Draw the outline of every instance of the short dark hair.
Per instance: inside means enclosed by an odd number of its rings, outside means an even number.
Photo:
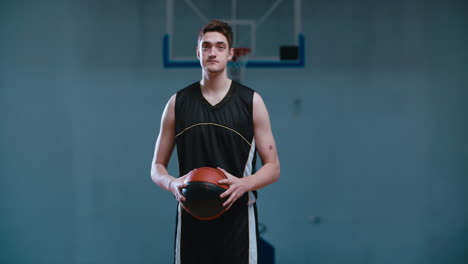
[[[218,20],[211,20],[201,28],[201,29],[198,36],[198,42],[202,39],[203,35],[208,32],[218,32],[224,35],[227,39],[229,48],[233,47],[232,46],[233,40],[233,33],[231,28],[230,25],[225,22]]]

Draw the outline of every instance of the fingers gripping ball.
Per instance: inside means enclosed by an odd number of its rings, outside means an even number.
[[[225,184],[219,184],[218,181],[227,178],[224,173],[217,169],[208,167],[201,167],[191,172],[187,177],[185,183],[188,185],[182,189],[182,193],[186,198],[185,202],[181,203],[182,207],[195,218],[202,220],[211,220],[217,218],[222,215],[225,211],[223,204],[228,198],[220,198],[220,194],[227,190],[229,186]]]

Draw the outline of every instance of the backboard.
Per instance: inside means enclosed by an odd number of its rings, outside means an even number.
[[[234,35],[234,47],[250,48],[251,52],[245,67],[304,67],[305,61],[305,41],[302,33],[301,12],[301,0],[196,0],[166,0],[166,33],[163,38],[163,62],[165,67],[199,67],[199,62],[196,57],[197,38],[200,28],[210,20],[217,19],[225,21],[231,25]]]

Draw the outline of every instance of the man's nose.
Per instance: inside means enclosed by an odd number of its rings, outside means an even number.
[[[209,50],[209,53],[208,53],[210,57],[215,56],[216,56],[216,48],[215,47],[211,47]]]

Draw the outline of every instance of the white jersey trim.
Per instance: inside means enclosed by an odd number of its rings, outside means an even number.
[[[249,204],[248,207],[249,227],[249,264],[257,264],[257,253],[258,255],[257,248],[256,225],[254,206],[254,204]]]
[[[256,150],[255,144],[255,139],[253,139],[252,142],[251,147],[246,165],[244,170],[243,177],[246,177],[251,175],[252,174],[253,166],[253,160],[255,153],[255,148]],[[249,197],[248,204],[252,204],[256,202],[255,196],[252,191],[248,193]]]
[[[253,192],[249,192],[248,210],[249,242],[249,264],[257,264],[257,247],[256,226],[255,213],[254,208],[254,204],[256,200]],[[243,177],[247,177],[252,174],[253,166],[253,160],[255,153],[255,140],[253,138],[247,162],[245,166]]]
[[[176,238],[175,255],[175,264],[180,264],[181,262],[181,224],[182,226],[181,220],[182,222],[181,213],[181,207],[179,203],[178,206],[178,211],[177,230]]]

